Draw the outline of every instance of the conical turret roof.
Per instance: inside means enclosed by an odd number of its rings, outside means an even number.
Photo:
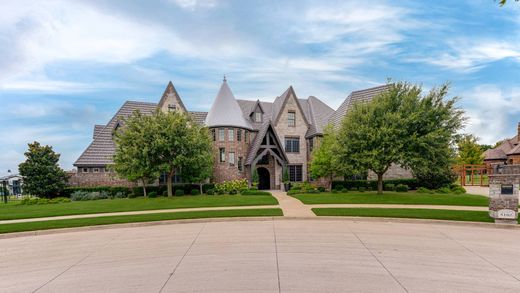
[[[209,111],[205,121],[206,126],[211,127],[226,126],[230,126],[250,129],[252,127],[250,125],[244,117],[243,113],[230,88],[227,83],[225,78],[220,89]]]

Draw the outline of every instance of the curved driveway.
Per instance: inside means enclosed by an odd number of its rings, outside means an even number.
[[[292,220],[276,218],[263,220],[183,223],[127,228],[106,229],[4,239],[0,241],[0,292],[162,292],[285,292],[459,292],[463,291],[498,292],[520,292],[520,230],[446,224],[408,223],[344,219],[322,219]]]

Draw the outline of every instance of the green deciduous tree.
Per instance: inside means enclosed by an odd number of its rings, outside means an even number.
[[[131,181],[141,181],[144,196],[147,196],[146,187],[150,180],[158,178],[160,174],[159,167],[154,163],[153,152],[152,148],[154,144],[154,123],[153,116],[147,115],[142,115],[138,110],[129,117],[122,121],[123,126],[117,129],[115,134],[116,151],[113,158],[114,164],[112,166],[119,176]]]
[[[161,172],[165,172],[167,176],[167,184],[168,196],[172,196],[172,180],[176,172],[180,172],[184,179],[191,179],[199,181],[209,177],[212,164],[211,144],[209,133],[207,129],[197,124],[191,120],[189,116],[181,112],[176,111],[163,113],[159,111],[155,113],[153,117],[154,123],[154,134],[152,150],[152,154],[154,162]]]
[[[315,148],[312,154],[312,159],[310,165],[310,169],[312,176],[316,178],[321,177],[326,177],[329,181],[329,190],[331,190],[333,178],[338,175],[344,175],[347,164],[341,164],[337,155],[338,151],[337,134],[334,128],[330,125],[324,130],[324,134],[317,148]]]
[[[421,86],[400,82],[402,83],[391,84],[388,90],[377,96],[371,102],[355,104],[345,117],[338,135],[338,152],[340,163],[348,166],[352,166],[357,170],[371,170],[378,176],[378,194],[382,193],[383,187],[383,176],[392,164],[397,164],[410,169],[416,174],[427,173],[434,174],[448,170],[452,157],[452,146],[457,131],[461,128],[463,121],[463,111],[455,107],[456,98],[444,100],[448,92],[448,84],[434,89],[423,96]]]
[[[27,160],[19,165],[19,170],[20,174],[23,178],[23,184],[24,193],[26,193],[40,197],[51,197],[59,195],[65,186],[67,179],[66,173],[59,167],[58,163],[60,156],[59,154],[55,153],[49,145],[41,146],[39,142],[28,143],[28,151],[24,154]]]
[[[457,164],[482,164],[484,159],[483,153],[482,146],[478,144],[478,138],[472,135],[464,135],[457,140],[457,155],[456,160]]]

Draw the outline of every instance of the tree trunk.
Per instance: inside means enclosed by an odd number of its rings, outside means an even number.
[[[377,173],[378,187],[377,195],[378,194],[382,194],[383,192],[383,177],[384,173]]]
[[[203,192],[203,187],[202,189],[203,184],[201,183],[199,183],[200,193],[202,196]]]
[[[329,191],[332,191],[332,186],[333,178],[333,174],[330,175],[329,187]]]
[[[143,177],[141,180],[142,184],[143,192],[144,197],[147,197],[146,187],[145,180]]]
[[[173,181],[174,171],[167,173],[167,189],[168,197],[172,197],[173,196],[172,179]]]

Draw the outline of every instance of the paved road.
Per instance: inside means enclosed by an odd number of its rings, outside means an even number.
[[[410,223],[338,219],[326,219],[290,220],[278,218],[253,221],[237,221],[163,225],[87,231],[14,238],[0,240],[0,292],[127,292],[292,292],[464,292],[520,292],[520,230],[440,224]]]

